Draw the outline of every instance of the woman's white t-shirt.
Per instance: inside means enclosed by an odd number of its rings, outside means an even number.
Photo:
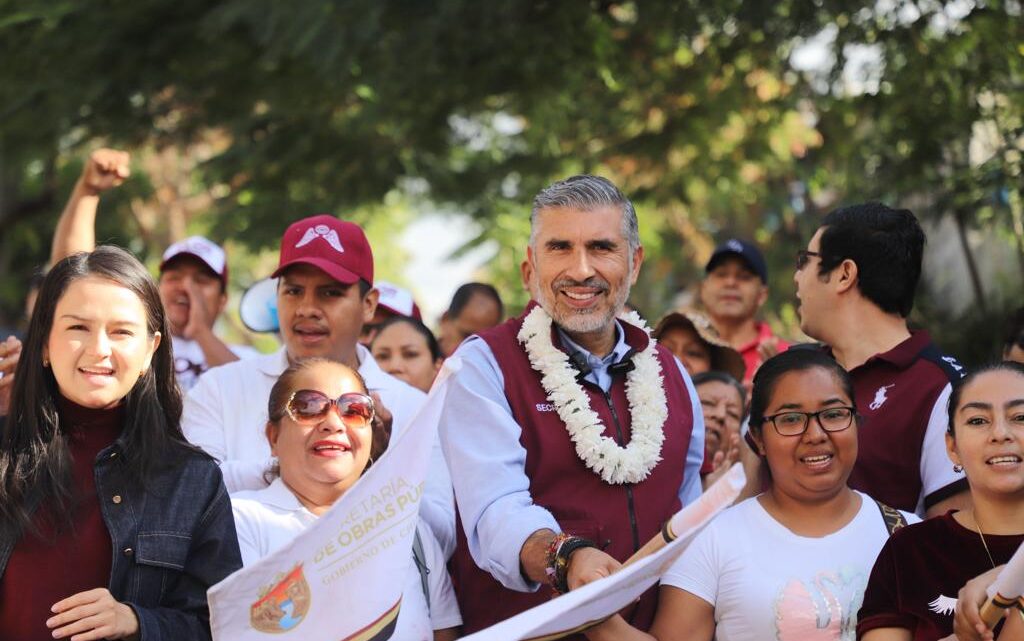
[[[265,489],[239,492],[231,496],[232,505],[243,565],[247,566],[268,555],[288,543],[314,523],[318,517],[303,506],[279,477]],[[444,555],[430,529],[421,522],[417,526],[428,569],[429,610],[416,564],[410,559],[408,575],[405,582],[401,607],[392,639],[396,641],[433,641],[433,631],[461,626],[462,619],[446,567]]]
[[[862,505],[852,521],[840,530],[824,537],[813,538],[796,535],[768,514],[755,497],[724,511],[706,527],[661,579],[661,584],[686,590],[715,607],[716,641],[795,641],[854,640],[856,636],[856,618],[873,564],[889,534],[877,503],[865,494],[858,492]],[[920,520],[912,514],[903,513],[909,524]]]

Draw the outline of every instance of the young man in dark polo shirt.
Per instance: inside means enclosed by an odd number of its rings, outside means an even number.
[[[928,516],[945,513],[949,509],[963,507],[968,500],[966,480],[961,472],[955,472],[945,450],[946,407],[952,381],[962,376],[963,368],[954,358],[942,354],[924,331],[908,329],[907,322],[920,274],[925,234],[910,210],[895,210],[876,202],[838,209],[828,214],[804,250],[799,253],[795,277],[802,330],[809,336],[822,341],[853,378],[861,418],[858,461],[848,483],[890,506]]]

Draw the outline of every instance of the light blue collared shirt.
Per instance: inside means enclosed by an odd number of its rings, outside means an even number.
[[[563,331],[559,328],[557,332],[563,346],[568,350],[570,354],[579,353],[583,355],[590,370],[584,377],[585,380],[596,385],[606,393],[611,389],[612,377],[608,369],[612,365],[623,360],[631,349],[625,341],[624,334],[620,326],[616,323],[616,343],[611,352],[604,357],[599,357],[588,351],[574,341]]]
[[[527,581],[520,572],[520,550],[529,536],[539,529],[561,530],[553,515],[546,509],[534,503],[529,491],[530,482],[525,472],[526,451],[520,441],[521,429],[514,419],[504,392],[504,377],[491,350],[484,340],[474,336],[465,341],[455,353],[462,361],[461,370],[452,377],[444,411],[439,425],[442,447],[450,469],[459,511],[466,533],[470,553],[477,565],[488,572],[509,589],[527,592],[538,590],[540,584]],[[687,388],[693,410],[693,430],[685,461],[684,482],[677,492],[684,506],[697,499],[702,492],[699,471],[704,459],[704,423],[699,400],[689,375],[677,359],[677,365]],[[620,361],[630,349],[617,321],[617,342],[611,353],[603,358],[594,356],[559,332],[564,347],[584,353],[591,370],[586,379],[607,391],[612,386],[608,366]]]

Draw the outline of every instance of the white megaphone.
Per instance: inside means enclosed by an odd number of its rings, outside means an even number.
[[[279,329],[279,323],[277,309],[277,278],[268,278],[256,282],[245,291],[240,301],[239,314],[243,323],[249,330],[260,333],[275,332]]]

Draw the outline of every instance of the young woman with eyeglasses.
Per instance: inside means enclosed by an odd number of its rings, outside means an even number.
[[[751,404],[750,430],[771,477],[765,492],[729,508],[707,526],[661,579],[658,613],[648,635],[633,628],[618,616],[587,633],[591,641],[650,639],[661,641],[730,641],[747,640],[810,641],[852,639],[857,613],[873,561],[894,526],[917,517],[889,509],[845,485],[857,455],[857,418],[850,377],[836,362],[820,351],[800,348],[783,352],[762,364],[755,376]]]
[[[24,641],[51,639],[210,639],[206,590],[242,566],[229,501],[216,461],[184,441],[180,426],[182,403],[174,373],[166,320],[156,285],[142,265],[125,250],[102,246],[90,253],[73,254],[57,263],[43,281],[16,374],[10,414],[0,425],[0,638]]]
[[[937,640],[952,634],[957,593],[972,578],[1007,562],[1024,540],[1024,365],[1007,361],[972,371],[952,387],[948,413],[947,451],[952,464],[965,471],[973,505],[970,510],[952,511],[897,533],[882,550],[872,572],[858,626],[858,638],[868,641]],[[1010,619],[1017,630],[1010,632],[1008,622],[1002,638],[1024,638],[1024,626],[1015,612]],[[971,632],[957,629],[961,639],[982,638],[963,635]]]
[[[369,396],[364,381],[356,371],[334,361],[312,357],[286,368],[270,392],[265,433],[277,463],[267,474],[274,479],[266,489],[234,493],[232,501],[243,562],[246,566],[282,547],[309,527],[338,500],[387,449],[389,434],[382,421],[377,418],[373,399]],[[461,618],[445,565],[444,556],[430,529],[421,524],[416,527],[425,558],[430,600],[428,605],[417,564],[411,562],[394,639],[456,639]]]

